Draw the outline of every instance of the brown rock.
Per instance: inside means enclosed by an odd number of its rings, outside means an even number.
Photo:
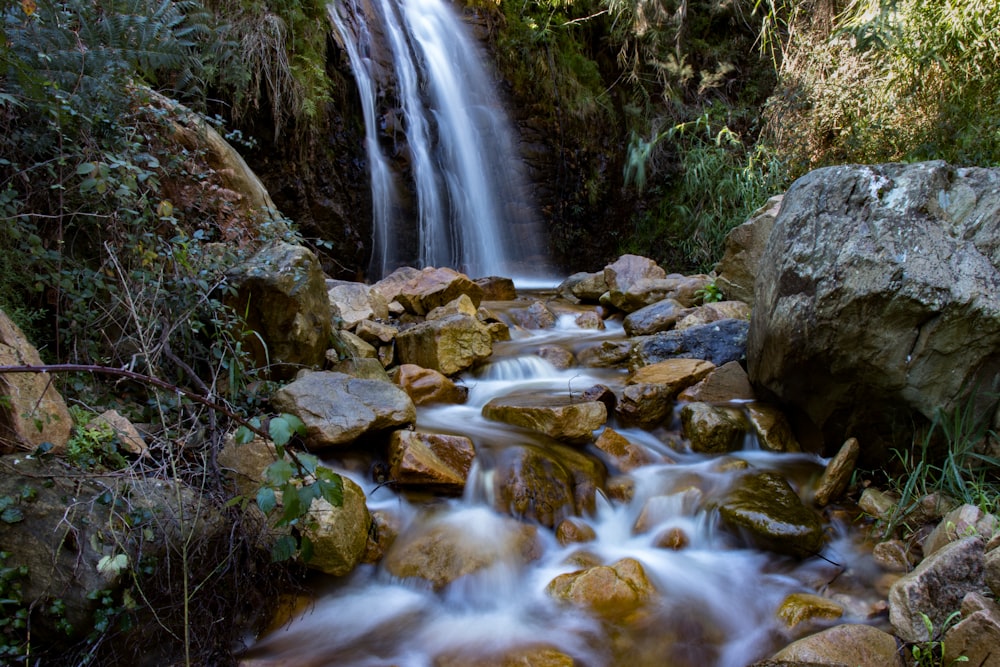
[[[417,315],[425,315],[433,309],[447,304],[462,295],[468,296],[477,309],[483,298],[483,288],[474,282],[467,276],[451,269],[428,267],[401,284],[395,298],[408,312]]]
[[[812,663],[826,665],[849,665],[853,667],[901,667],[902,663],[897,650],[896,641],[892,635],[867,625],[839,625],[799,640],[786,647],[773,656],[773,661],[786,661],[793,664],[804,663]]]
[[[713,363],[704,360],[685,358],[675,358],[640,367],[631,372],[626,381],[627,385],[642,384],[656,384],[667,385],[676,393],[704,378],[716,368]]]
[[[475,282],[482,290],[483,294],[482,299],[485,301],[510,301],[517,298],[516,288],[512,279],[504,277],[490,276],[476,279]]]
[[[741,301],[724,301],[720,302],[710,302],[693,309],[676,322],[675,329],[681,330],[725,319],[745,319],[749,320],[751,312],[750,306]]]
[[[492,653],[477,652],[470,649],[459,653],[451,652],[434,658],[433,667],[573,667],[576,663],[573,658],[552,647],[541,645],[515,648],[498,654]]]
[[[746,406],[746,415],[757,434],[762,448],[774,452],[801,452],[801,448],[793,434],[790,425],[782,412],[773,406],[759,403],[754,403]]]
[[[560,545],[565,546],[572,543],[580,543],[593,541],[596,537],[596,533],[592,527],[575,519],[568,518],[561,521],[556,528],[556,538]]]
[[[682,426],[685,437],[690,441],[692,450],[701,453],[724,453],[738,449],[746,432],[747,426],[742,410],[726,406],[715,406],[703,403],[690,403],[682,406],[681,411]]]
[[[511,308],[508,313],[514,323],[521,328],[532,330],[553,328],[556,323],[556,316],[542,301],[534,301],[529,306],[520,308]]]
[[[147,454],[148,448],[142,436],[134,424],[116,410],[111,409],[106,411],[92,419],[88,425],[97,425],[106,424],[118,439],[121,449],[133,455],[142,455]]]
[[[413,401],[415,405],[425,405],[437,403],[448,403],[457,404],[464,403],[468,396],[468,388],[457,384],[445,375],[435,370],[421,367],[413,364],[402,364],[396,368],[390,376],[393,382],[405,391]]]
[[[456,313],[442,318],[422,323],[400,332],[397,338],[397,354],[401,363],[412,364],[434,369],[450,376],[467,369],[476,363],[486,359],[492,354],[493,335],[490,329],[475,317]]]
[[[546,345],[539,348],[537,352],[538,356],[548,362],[556,369],[563,370],[570,368],[574,365],[575,360],[572,352],[562,347],[555,345]]]
[[[840,605],[829,599],[816,595],[804,593],[793,593],[786,597],[777,611],[777,616],[788,630],[792,630],[801,624],[813,621],[828,621],[843,617],[844,610]]]
[[[726,238],[723,258],[716,267],[717,278],[715,283],[726,297],[742,301],[752,306],[754,302],[754,281],[759,268],[760,260],[781,205],[783,195],[778,195],[768,200],[766,204],[752,214],[748,220],[730,231]]]
[[[835,457],[828,463],[818,484],[814,498],[814,502],[820,507],[824,507],[837,498],[845,491],[853,473],[860,449],[859,443],[856,438],[849,438],[842,446]]]
[[[598,401],[575,401],[570,397],[553,396],[546,394],[521,394],[493,398],[482,408],[482,415],[488,419],[518,426],[567,442],[585,442],[591,439],[594,431],[604,425],[607,419],[607,410],[605,405]]]
[[[307,520],[301,524],[301,529],[313,543],[313,557],[305,564],[311,569],[335,576],[343,576],[350,572],[361,560],[366,548],[371,522],[363,490],[349,478],[343,478],[343,502],[337,508],[322,498],[314,499],[307,513]]]
[[[389,450],[390,477],[398,485],[423,487],[447,493],[460,494],[464,489],[475,453],[472,441],[468,437],[426,433],[399,429],[391,434]]]
[[[576,572],[559,575],[549,583],[545,591],[553,597],[592,611],[605,618],[616,620],[623,620],[646,605],[657,592],[647,577],[641,563],[627,557],[609,566],[599,566]]]
[[[704,379],[685,389],[677,396],[678,400],[689,402],[717,403],[735,401],[751,401],[756,398],[746,372],[740,363],[735,361],[730,361],[712,370]]]
[[[609,456],[616,467],[623,472],[629,472],[639,467],[652,463],[657,460],[649,451],[633,443],[623,436],[610,428],[605,428],[595,442],[595,446]]]

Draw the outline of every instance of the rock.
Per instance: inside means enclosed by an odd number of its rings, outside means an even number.
[[[277,411],[292,413],[302,420],[306,427],[305,442],[313,449],[349,444],[361,436],[404,426],[416,421],[416,412],[413,402],[401,389],[389,382],[377,380],[359,379],[340,373],[324,371],[309,373],[278,390],[271,398],[272,405]]]
[[[732,361],[714,369],[709,375],[694,385],[683,390],[678,396],[678,400],[693,402],[715,403],[737,401],[751,401],[756,398],[746,373],[742,366],[737,361]]]
[[[680,528],[674,527],[666,530],[659,534],[654,541],[654,545],[658,548],[667,549],[675,551],[681,550],[690,545],[690,537]]]
[[[888,522],[893,518],[898,500],[895,496],[885,493],[873,487],[869,487],[863,491],[858,503],[861,510],[870,516],[883,522]]]
[[[398,329],[391,325],[370,320],[362,320],[355,326],[355,334],[360,338],[375,347],[392,343],[398,333]]]
[[[415,431],[399,430],[392,433],[389,448],[390,477],[397,485],[421,487],[444,493],[461,494],[464,489],[475,453],[472,441],[467,437],[451,435],[424,433]]]
[[[479,319],[480,309],[467,294],[460,294],[459,296],[443,305],[435,307],[425,314],[425,320],[435,320],[442,319],[451,315],[459,314]],[[486,313],[490,312],[483,309]]]
[[[656,593],[656,589],[649,580],[640,562],[626,557],[609,566],[598,566],[575,572],[559,575],[548,584],[545,591],[554,598],[594,612],[600,616],[615,621],[624,620],[650,602]]]
[[[771,198],[745,222],[731,230],[726,237],[723,258],[714,269],[717,275],[716,284],[727,298],[741,301],[754,306],[754,283],[768,239],[781,206],[783,194]]]
[[[947,544],[961,538],[971,536],[979,536],[985,541],[989,540],[997,529],[997,520],[995,516],[984,512],[974,505],[967,504],[959,507],[946,514],[934,529],[924,540],[922,544],[923,553],[925,558],[934,553]]]
[[[1000,207],[1000,169],[955,168],[942,162],[864,166],[839,166],[815,170],[796,181],[785,196],[760,264],[749,342],[749,373],[754,386],[771,393],[780,401],[799,408],[823,431],[827,443],[840,443],[853,434],[869,449],[880,443],[909,445],[914,415],[933,420],[940,408],[947,413],[974,401],[973,414],[988,411],[986,422],[997,423],[995,401],[989,396],[1000,368],[1000,285],[997,212]],[[969,398],[972,388],[983,389],[982,396]]]
[[[773,406],[761,403],[754,403],[746,405],[746,416],[757,434],[762,448],[772,452],[802,452],[801,448],[794,436],[790,425],[782,412]]]
[[[376,380],[385,382],[390,381],[390,377],[379,359],[374,358],[354,357],[356,358],[335,359],[331,359],[328,370],[360,379]]]
[[[816,505],[820,507],[824,507],[841,496],[846,489],[853,474],[855,465],[861,448],[856,438],[848,438],[836,455],[828,462],[818,483],[814,498]]]
[[[0,396],[8,397],[10,401],[0,401],[0,454],[20,449],[33,450],[43,443],[50,442],[56,452],[64,451],[73,427],[73,420],[62,397],[52,384],[52,376],[46,373],[0,373]],[[37,350],[27,339],[23,333],[4,312],[0,310],[0,365],[17,366],[41,366],[42,361]]]
[[[844,613],[844,609],[837,603],[829,599],[816,595],[804,593],[794,593],[787,596],[778,608],[777,615],[787,630],[794,630],[798,626],[804,623],[819,621],[830,621],[840,618]]]
[[[675,394],[706,377],[715,367],[711,362],[698,359],[682,358],[675,358],[639,367],[631,372],[626,381],[626,385],[645,384],[654,384],[665,385],[671,388]]]
[[[599,401],[604,403],[609,413],[615,409],[618,401],[617,397],[611,389],[605,385],[601,384],[597,384],[584,390],[580,395],[580,399],[584,401]]]
[[[654,462],[658,460],[648,450],[631,442],[627,438],[609,427],[604,429],[595,442],[595,446],[609,457],[616,468],[622,472],[629,472],[635,469]]]
[[[733,361],[739,362],[746,358],[746,342],[750,323],[745,320],[729,319],[690,328],[680,331],[670,331],[636,339],[629,367],[637,367],[651,364],[673,358],[688,358],[708,360],[717,366]]]
[[[574,319],[576,326],[582,329],[591,330],[605,330],[605,325],[604,320],[598,312],[594,311],[585,311],[577,315]]]
[[[902,667],[902,662],[897,651],[896,641],[893,636],[874,627],[865,625],[838,625],[794,642],[774,655],[772,659],[782,665],[782,661],[796,665],[802,663],[820,665],[860,667]]]
[[[343,504],[337,508],[322,498],[314,499],[300,528],[313,544],[313,556],[305,565],[311,569],[335,576],[345,576],[360,562],[365,551],[371,522],[363,490],[349,478],[343,477]]]
[[[119,448],[128,453],[139,456],[147,454],[149,449],[138,429],[131,421],[116,410],[110,409],[93,418],[87,423],[87,428],[109,428],[118,440]]]
[[[370,511],[372,525],[361,562],[367,564],[379,563],[399,535],[402,522],[399,515],[383,510]]]
[[[273,377],[286,380],[300,367],[322,366],[332,331],[332,316],[325,282],[317,256],[305,247],[279,242],[275,242],[263,248],[246,263],[232,272],[231,279],[237,291],[226,302],[244,318],[247,327],[257,334],[243,337],[254,363],[259,367],[269,369]]]
[[[994,548],[986,552],[984,563],[984,581],[985,583],[996,599],[1000,599],[1000,548]]]
[[[413,401],[415,405],[426,405],[438,403],[462,404],[468,399],[468,388],[457,384],[445,375],[435,370],[425,368],[412,364],[403,364],[394,369],[390,376],[393,382],[402,388]]]
[[[345,329],[336,332],[335,336],[338,341],[337,347],[332,350],[336,353],[338,360],[342,358],[347,360],[368,359],[378,359],[378,353],[374,346],[350,331]]]
[[[608,292],[602,296],[601,301],[603,305],[610,306],[626,313],[631,313],[666,299],[675,299],[685,307],[691,304],[686,304],[678,298],[678,290],[682,287],[684,278],[680,276],[652,279],[640,279],[624,288],[609,288]]]
[[[497,510],[507,513],[516,518],[534,521],[551,528],[566,518],[594,509],[596,490],[602,487],[606,476],[605,468],[593,458],[564,446],[553,445],[544,449],[529,446],[505,448],[497,457],[493,477],[493,495]]]
[[[680,412],[681,421],[684,435],[690,442],[692,451],[700,453],[725,453],[739,449],[748,427],[743,412],[736,408],[725,406],[715,406],[704,403],[689,403],[683,405]]]
[[[569,396],[555,396],[547,394],[516,394],[491,399],[482,409],[482,413],[485,418],[518,426],[543,434],[558,440],[574,443],[585,442],[591,439],[594,431],[604,425],[607,420],[607,410],[605,405],[598,401],[577,401]]]
[[[638,368],[629,375],[619,403],[616,409],[619,417],[626,423],[647,427],[651,427],[665,420],[672,412],[672,403],[680,391],[705,377],[715,367],[708,361],[690,359],[669,359],[658,363]]]
[[[604,277],[608,290],[626,292],[640,280],[666,278],[666,272],[651,259],[635,255],[626,254],[621,256],[614,262],[606,266],[604,270]]]
[[[748,471],[735,482],[733,487],[718,504],[718,511],[724,525],[733,531],[742,535],[757,547],[801,558],[816,555],[821,551],[824,543],[824,530],[818,516],[803,505],[797,494],[782,476],[768,471]]]
[[[390,312],[393,310],[393,303],[396,303],[400,309],[404,310],[396,298],[404,286],[411,281],[418,279],[421,274],[419,269],[404,266],[397,269],[387,276],[372,285],[372,289],[379,292],[384,298],[389,305]]]
[[[539,557],[540,553],[536,527],[509,518],[499,517],[487,510],[476,509],[442,517],[420,525],[399,535],[383,558],[383,566],[394,577],[405,578],[415,577],[428,581],[438,590],[461,578],[498,564],[507,564],[516,567]]]
[[[542,645],[523,646],[497,653],[480,650],[468,649],[462,652],[450,652],[434,657],[433,667],[469,667],[473,665],[477,667],[573,667],[577,664],[572,657],[553,647]]]
[[[596,533],[592,527],[575,519],[569,518],[561,520],[556,528],[556,538],[560,545],[565,546],[572,543],[580,543],[593,541],[596,537]]]
[[[427,267],[400,284],[395,299],[410,313],[417,315],[425,315],[436,307],[443,306],[462,295],[468,296],[477,309],[483,298],[483,289],[467,276],[452,269]]]
[[[469,368],[476,363],[486,359],[492,354],[493,338],[491,331],[475,317],[455,313],[437,320],[428,321],[401,332],[397,337],[397,354],[401,363],[412,364],[433,369],[450,376]]]
[[[491,276],[476,279],[474,282],[481,288],[483,293],[482,300],[487,301],[511,301],[516,299],[517,295],[515,285],[512,279],[504,277]]]
[[[585,346],[577,352],[578,363],[582,366],[589,367],[608,368],[621,367],[627,364],[633,345],[628,341],[618,341],[608,340],[600,343]]]
[[[604,270],[594,273],[588,273],[584,272],[573,274],[562,283],[558,289],[559,294],[570,296],[577,300],[589,302],[597,302],[608,289]]]
[[[354,329],[360,322],[368,320],[388,319],[388,304],[381,293],[362,283],[332,280],[326,280],[332,316],[341,324],[337,328]]]
[[[227,477],[235,484],[237,493],[247,498],[255,498],[265,477],[265,470],[278,459],[277,452],[272,442],[255,435],[249,442],[241,443],[229,436],[217,457],[217,462]]]
[[[906,543],[900,540],[890,540],[876,543],[872,551],[873,560],[887,572],[910,572],[916,559],[910,551]]]
[[[535,330],[553,328],[556,323],[556,316],[542,301],[534,301],[529,306],[520,308],[512,308],[507,312],[515,324],[524,329]]]
[[[649,335],[673,329],[678,320],[690,312],[674,299],[668,298],[643,307],[628,314],[623,320],[623,324],[626,335],[631,336]]]
[[[701,489],[695,486],[691,486],[682,490],[678,490],[668,495],[653,495],[646,500],[632,527],[632,533],[636,535],[651,532],[676,519],[678,515],[691,515],[698,511],[703,505],[704,494]]]
[[[944,649],[941,665],[953,665],[963,662],[984,667],[1000,667],[1000,606],[995,602],[976,593],[971,593],[963,600],[961,620],[947,631],[943,639]]]
[[[574,355],[568,350],[562,347],[555,345],[545,345],[538,348],[537,355],[549,363],[555,368],[559,370],[564,370],[573,367],[575,360]]]
[[[707,303],[688,312],[675,325],[675,330],[682,330],[726,319],[742,319],[749,320],[751,312],[750,306],[741,301],[723,301]]]
[[[963,598],[970,592],[979,592],[984,587],[984,541],[979,537],[967,537],[950,543],[922,561],[914,571],[902,577],[892,585],[889,594],[889,617],[897,635],[906,641],[918,642],[931,640],[924,618],[925,614],[934,629],[940,630],[951,613],[958,609]]]

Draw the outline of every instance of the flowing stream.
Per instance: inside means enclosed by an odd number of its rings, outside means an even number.
[[[676,423],[650,432],[608,423],[659,461],[623,474],[593,445],[577,448],[605,462],[613,478],[635,486],[631,499],[611,499],[599,491],[595,509],[576,520],[593,528],[595,539],[561,546],[550,529],[539,528],[541,552],[526,560],[510,547],[510,518],[495,509],[491,483],[494,463],[508,447],[555,447],[553,440],[482,418],[481,408],[491,397],[530,390],[560,395],[602,384],[619,391],[625,380],[625,370],[581,368],[558,370],[536,355],[541,346],[559,345],[570,351],[597,342],[622,338],[621,326],[612,322],[602,331],[577,328],[574,306],[564,305],[556,328],[532,331],[512,328],[513,340],[497,345],[490,363],[462,377],[470,390],[467,404],[418,408],[417,430],[464,434],[474,441],[477,455],[463,497],[447,499],[409,496],[371,482],[363,464],[340,468],[365,488],[371,510],[383,509],[400,521],[400,538],[439,526],[454,527],[472,549],[486,550],[494,563],[436,589],[420,578],[395,578],[381,565],[362,565],[346,578],[318,583],[317,599],[305,612],[259,642],[248,655],[249,665],[442,667],[446,665],[516,664],[487,662],[487,658],[522,647],[550,647],[572,658],[573,664],[588,667],[741,667],[771,654],[792,639],[775,616],[780,603],[791,593],[820,593],[841,603],[846,614],[836,622],[865,622],[875,601],[874,582],[879,573],[850,523],[828,517],[828,543],[821,555],[801,561],[752,548],[721,528],[708,500],[725,489],[733,477],[732,460],[742,459],[757,468],[781,472],[806,499],[825,462],[814,455],[767,453],[748,435],[741,451],[714,456],[691,453],[675,435]],[[640,562],[657,593],[650,602],[626,619],[613,622],[553,598],[545,589],[556,576],[595,564],[610,565],[626,557]],[[671,530],[687,536],[680,548],[658,547],[658,537]],[[503,314],[499,302],[487,305]]]
[[[476,276],[497,275],[535,277],[544,274],[545,255],[535,213],[529,200],[511,130],[479,51],[445,0],[347,0],[329,5],[327,10],[350,60],[363,107],[373,203],[374,249],[369,272],[375,281],[401,266],[448,266]]]

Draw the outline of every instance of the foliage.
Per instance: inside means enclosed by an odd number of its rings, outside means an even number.
[[[76,425],[73,434],[67,444],[67,458],[75,465],[85,470],[101,468],[114,470],[124,468],[127,464],[123,455],[118,451],[119,439],[109,423],[91,420],[92,415],[74,405],[71,410]]]
[[[719,302],[723,301],[725,297],[721,290],[715,282],[709,282],[704,288],[700,289],[695,292],[695,298],[701,301],[702,304]]]
[[[940,628],[935,628],[933,622],[926,613],[921,612],[921,617],[927,630],[929,640],[922,642],[913,642],[908,645],[911,663],[915,667],[938,667],[942,665],[945,649],[943,637],[946,633],[961,617],[961,611],[956,611],[949,615],[942,624]],[[967,656],[960,656],[949,663],[949,667],[955,664],[969,661]]]
[[[22,583],[28,576],[29,570],[26,566],[12,567],[5,565],[10,553],[0,551],[0,663],[13,664],[24,661],[27,648],[26,634],[29,610],[23,598],[21,590]]]

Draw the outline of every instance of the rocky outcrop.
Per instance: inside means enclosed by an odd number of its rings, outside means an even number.
[[[908,425],[916,414],[932,420],[939,409],[950,411],[976,400],[976,412],[995,424],[994,403],[988,396],[1000,371],[1000,185],[1000,169],[955,168],[939,161],[907,165],[842,166],[819,169],[797,180],[785,196],[764,253],[755,284],[755,303],[748,345],[749,373],[754,386],[803,412],[824,432],[828,446],[838,446],[849,436],[857,436],[865,448],[892,438],[892,428]]]

